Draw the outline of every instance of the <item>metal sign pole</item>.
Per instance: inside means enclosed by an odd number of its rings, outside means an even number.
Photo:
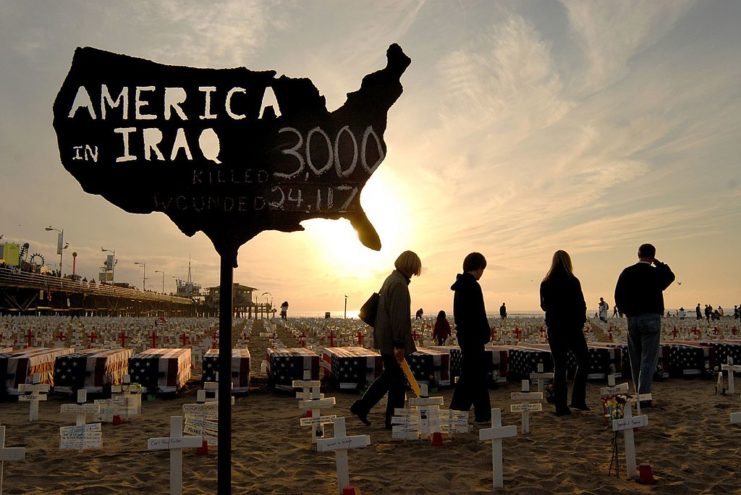
[[[222,495],[231,494],[231,364],[232,356],[231,339],[232,321],[233,265],[232,260],[236,260],[236,253],[232,256],[221,256],[220,275],[219,327],[219,372],[218,391],[221,398],[218,404],[218,493]]]

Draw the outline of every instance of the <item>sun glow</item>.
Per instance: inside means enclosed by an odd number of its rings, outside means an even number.
[[[355,231],[348,220],[310,220],[304,224],[318,246],[317,250],[324,253],[324,262],[336,270],[363,278],[368,277],[372,278],[392,267],[397,255],[405,249],[409,249],[408,244],[414,233],[406,212],[408,208],[403,195],[393,181],[381,174],[368,182],[361,195],[361,202],[366,213],[381,238],[382,248],[379,253],[362,245]]]

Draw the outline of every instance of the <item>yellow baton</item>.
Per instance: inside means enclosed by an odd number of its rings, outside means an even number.
[[[418,398],[421,397],[421,391],[419,385],[416,380],[405,358],[400,364],[404,374],[407,380],[410,385],[412,390]]]

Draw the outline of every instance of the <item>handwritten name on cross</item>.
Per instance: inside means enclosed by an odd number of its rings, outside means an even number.
[[[26,401],[30,403],[29,414],[29,421],[33,422],[38,420],[39,401],[46,401],[48,396],[44,395],[50,391],[50,384],[41,383],[40,374],[36,373],[32,376],[32,384],[19,384],[19,393],[24,395],[19,395],[18,400],[21,401]]]
[[[85,389],[79,389],[77,393],[77,404],[63,404],[60,409],[60,413],[65,414],[76,414],[76,426],[60,427],[60,449],[76,449],[101,448],[102,444],[101,423],[86,424],[86,416],[91,415],[95,416],[99,415],[100,409],[99,405],[86,403],[87,397]]]
[[[206,401],[205,390],[199,390],[197,393],[197,404],[183,404],[183,412],[185,421],[184,428],[184,433],[188,434],[201,436],[205,440],[209,446],[217,446],[218,442],[217,438],[218,434],[218,401]]]
[[[198,436],[183,436],[183,418],[180,416],[170,416],[170,437],[157,437],[148,439],[147,446],[148,450],[170,450],[170,495],[180,495],[182,492],[182,450],[185,448],[200,448],[202,445],[202,438]]]
[[[520,412],[522,421],[522,433],[525,434],[529,433],[529,416],[530,412],[537,412],[542,411],[542,406],[543,392],[529,392],[530,387],[529,380],[526,379],[521,381],[521,392],[511,392],[511,401],[519,402],[510,406],[511,412]]]
[[[501,410],[498,408],[491,408],[491,428],[487,428],[479,430],[479,441],[492,441],[492,461],[493,485],[494,489],[503,487],[503,466],[502,439],[517,436],[517,427],[514,425],[502,426],[501,419]]]
[[[734,365],[732,356],[728,356],[727,360],[727,364],[721,364],[721,370],[727,372],[728,376],[728,391],[731,396],[735,395],[735,391],[734,372],[741,372],[741,365]]]
[[[648,417],[644,415],[632,416],[632,406],[630,400],[625,404],[624,417],[619,419],[612,420],[612,429],[614,432],[623,431],[625,448],[626,466],[627,474],[629,478],[634,479],[638,477],[636,469],[636,461],[633,429],[648,426]]]
[[[319,439],[317,443],[317,451],[323,452],[335,451],[338,493],[342,495],[344,489],[350,487],[348,461],[348,449],[365,447],[371,444],[369,435],[346,436],[345,417],[339,417],[334,419],[334,434],[333,438]]]
[[[603,398],[611,397],[620,394],[627,394],[629,390],[629,384],[626,382],[616,385],[615,378],[615,374],[609,374],[607,378],[608,380],[608,387],[600,387],[600,396]]]

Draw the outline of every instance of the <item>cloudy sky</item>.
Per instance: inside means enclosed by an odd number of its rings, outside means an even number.
[[[61,164],[52,122],[52,105],[78,46],[90,46],[167,64],[219,68],[241,67],[312,79],[332,110],[342,105],[348,92],[357,90],[364,75],[384,67],[387,45],[398,42],[413,61],[402,78],[404,93],[388,113],[387,158],[365,187],[361,202],[384,243],[380,253],[363,248],[347,221],[312,220],[298,233],[264,232],[240,248],[235,279],[278,303],[288,299],[293,314],[342,313],[345,294],[352,312],[380,285],[400,251],[411,248],[421,255],[425,271],[411,283],[412,305],[431,313],[452,308],[451,284],[467,252],[481,251],[490,264],[481,282],[490,312],[505,301],[512,312],[538,309],[538,286],[557,248],[570,252],[591,310],[602,295],[612,304],[615,281],[622,268],[634,262],[638,244],[651,241],[678,277],[666,293],[667,306],[689,308],[699,302],[728,307],[741,303],[741,2],[725,0],[567,1],[376,0],[370,1],[58,1],[0,0],[0,233],[5,241],[27,242],[56,269],[56,233],[43,230],[47,226],[63,229],[70,246],[63,259],[64,272],[71,272],[71,250],[77,251],[77,272],[91,277],[102,263],[101,246],[117,252],[116,280],[142,285],[143,269],[135,261],[146,263],[148,289],[165,290],[174,291],[174,277],[184,278],[191,258],[194,279],[204,286],[218,285],[219,260],[210,241],[201,233],[186,238],[164,214],[130,215],[99,196],[86,194]]]

